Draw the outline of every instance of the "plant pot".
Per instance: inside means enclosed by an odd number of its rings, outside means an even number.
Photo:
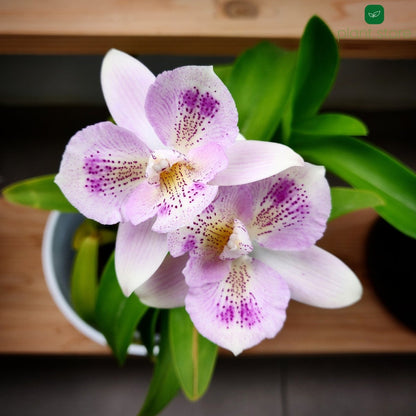
[[[93,341],[101,345],[107,345],[105,337],[95,328],[81,319],[72,306],[70,296],[70,278],[73,261],[75,253],[72,247],[72,239],[75,231],[85,218],[80,214],[70,214],[66,213],[52,212],[48,218],[44,233],[42,247],[42,261],[46,284],[53,299],[58,308],[70,323],[80,332]],[[132,355],[146,355],[146,350],[144,346],[132,343],[127,352]]]

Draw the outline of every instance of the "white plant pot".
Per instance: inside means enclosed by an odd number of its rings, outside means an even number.
[[[77,214],[60,213],[55,211],[51,213],[47,221],[44,233],[42,247],[42,261],[45,278],[49,291],[56,305],[69,322],[80,332],[93,341],[101,345],[108,345],[103,334],[80,318],[71,305],[70,296],[70,275],[75,254],[72,248],[72,239],[75,231],[84,219],[83,215]],[[131,344],[127,352],[132,355],[146,355],[146,350],[143,345]]]

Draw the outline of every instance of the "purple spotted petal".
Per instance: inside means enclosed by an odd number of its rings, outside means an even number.
[[[236,355],[240,353],[245,349],[252,347],[266,338],[273,338],[281,329],[286,317],[286,310],[290,297],[290,292],[284,280],[271,268],[247,256],[233,261],[231,269],[221,282],[190,288],[185,300],[186,309],[198,331],[208,339],[222,347],[232,351]]]
[[[120,223],[118,230],[115,251],[115,265],[117,277],[121,288],[126,297],[128,296],[151,277],[159,267],[167,254],[167,250],[166,235],[153,232],[151,228],[153,220],[149,220],[136,226],[129,223]]]
[[[244,138],[238,140],[226,150],[226,154],[228,161],[228,167],[217,175],[210,183],[221,186],[238,185],[252,182],[267,178],[293,166],[302,166],[304,163],[302,157],[285,145],[269,142],[243,140]]]
[[[153,230],[160,232],[172,232],[181,227],[185,226],[191,222],[193,218],[212,202],[218,192],[218,187],[208,185],[199,182],[185,181],[183,183],[175,184],[166,182],[160,186],[163,200],[158,211],[157,218],[153,226]]]
[[[178,258],[174,258],[168,255],[158,269],[149,280],[135,290],[135,292],[143,303],[149,306],[157,308],[174,308],[184,306],[184,300],[188,290],[182,270],[184,269],[188,258],[184,256]]]
[[[362,287],[357,277],[349,267],[336,257],[317,246],[314,246],[304,251],[282,252],[278,252],[259,247],[255,251],[254,256],[261,261],[276,270],[287,282],[293,299],[313,306],[325,308],[338,308],[348,306],[356,302],[361,298],[362,292]]]
[[[113,49],[108,52],[104,58],[101,71],[101,81],[103,92],[107,105],[112,116],[116,123],[120,126],[130,130],[140,137],[151,149],[160,148],[162,144],[156,135],[146,116],[144,106],[148,90],[155,80],[155,76],[142,64],[137,60],[123,52]]]
[[[157,219],[152,229],[158,232],[171,232],[190,223],[194,217],[207,207],[213,200],[217,193],[218,187],[204,184],[204,179],[213,175],[217,168],[221,168],[221,156],[223,152],[214,144],[208,144],[206,151],[208,160],[219,152],[218,162],[215,168],[206,166],[205,162],[188,159],[181,153],[170,149],[163,149],[152,153],[146,171],[146,180],[138,186],[124,206],[123,213],[126,219],[136,224],[157,214]],[[197,152],[191,156],[198,156]]]
[[[234,229],[235,219],[238,219],[244,223],[250,221],[253,215],[253,202],[250,194],[247,188],[241,187],[224,187],[219,189],[218,194],[214,202],[207,207],[202,213],[196,216],[186,227],[176,230],[168,235],[168,244],[169,250],[173,256],[179,256],[189,251],[192,256],[211,258],[219,258],[225,247]]]
[[[251,191],[254,199],[257,203],[252,223],[248,228],[250,233],[261,245],[274,250],[302,250],[311,246],[323,235],[331,208],[330,189],[325,176],[325,168],[305,163],[305,167],[295,167],[288,169],[280,174],[264,180],[247,185]]]
[[[149,89],[145,106],[147,116],[155,131],[162,142],[166,145],[187,154],[193,146],[213,142],[226,146],[234,142],[238,133],[237,123],[238,117],[237,110],[231,95],[223,83],[214,72],[212,67],[194,66],[187,66],[164,72],[157,77],[155,82]]]
[[[143,143],[131,132],[108,122],[103,122],[86,128],[78,132],[71,139],[64,152],[59,172],[55,180],[72,205],[78,209],[82,214],[103,224],[112,224],[122,221],[121,207],[135,187],[144,179],[147,162],[150,152],[147,146]]]

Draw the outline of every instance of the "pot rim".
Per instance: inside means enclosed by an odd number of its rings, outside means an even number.
[[[88,338],[100,345],[109,346],[103,334],[80,318],[73,308],[62,293],[57,282],[57,277],[55,271],[52,252],[53,246],[53,238],[56,228],[58,220],[62,213],[58,211],[52,211],[48,217],[44,231],[42,243],[42,264],[46,283],[49,291],[57,307],[69,322],[80,332]],[[147,354],[146,349],[143,345],[135,344],[131,344],[128,349],[128,354],[143,356]]]

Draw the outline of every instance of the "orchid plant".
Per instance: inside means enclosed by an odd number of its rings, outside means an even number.
[[[297,52],[285,51],[265,42],[244,53],[233,64],[216,68],[195,66],[181,67],[155,76],[139,61],[118,50],[109,50],[103,61],[101,79],[104,97],[113,121],[105,121],[85,128],[74,135],[66,147],[58,174],[21,182],[6,189],[3,194],[11,201],[48,209],[79,212],[88,218],[75,235],[74,246],[77,251],[72,280],[73,305],[83,317],[102,331],[118,360],[123,363],[134,334],[138,330],[150,356],[157,350],[154,375],[140,415],[156,415],[182,389],[191,401],[200,398],[208,387],[219,346],[237,355],[267,338],[275,337],[283,327],[290,299],[325,308],[345,307],[361,299],[362,287],[354,272],[340,260],[315,244],[323,235],[328,220],[357,209],[372,207],[399,230],[416,238],[416,175],[387,154],[353,137],[368,134],[365,125],[356,118],[341,114],[317,114],[334,81],[338,65],[337,44],[328,27],[316,16],[308,22]],[[99,246],[115,242],[115,249],[99,279],[96,263]],[[351,184],[353,188],[330,188],[325,176],[325,167]],[[117,233],[105,226],[119,224]]]

